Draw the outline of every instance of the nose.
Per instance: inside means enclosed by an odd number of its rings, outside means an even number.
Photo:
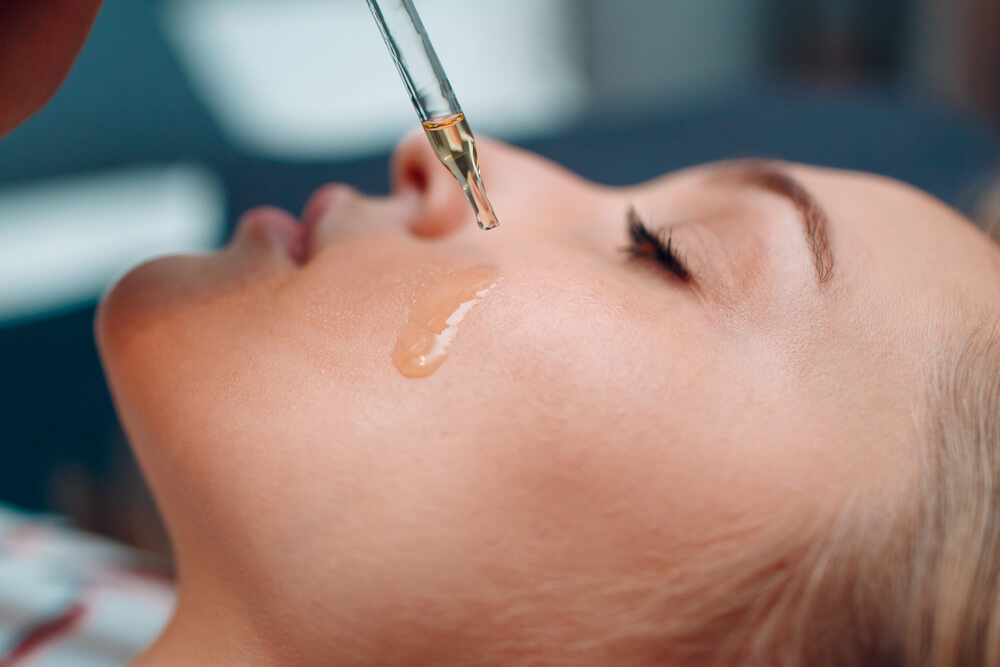
[[[462,229],[464,225],[473,224],[473,213],[459,184],[439,161],[425,136],[421,133],[414,133],[401,141],[392,155],[390,167],[393,193],[401,193],[408,190],[416,192],[419,203],[416,214],[410,218],[409,231],[420,238],[441,238]]]

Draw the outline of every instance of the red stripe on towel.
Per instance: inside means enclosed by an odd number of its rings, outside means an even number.
[[[71,633],[83,620],[88,610],[83,602],[77,601],[70,605],[60,614],[39,624],[28,631],[8,653],[0,658],[0,667],[14,667],[32,653],[63,636]]]

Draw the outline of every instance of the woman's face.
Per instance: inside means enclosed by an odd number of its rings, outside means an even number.
[[[422,136],[413,136],[393,156],[393,195],[372,199],[340,184],[319,190],[307,207],[303,226],[281,210],[259,209],[246,213],[230,245],[215,255],[167,258],[140,267],[124,278],[104,300],[97,322],[100,346],[119,412],[167,520],[184,581],[226,582],[235,597],[264,609],[334,609],[336,634],[383,642],[390,626],[398,643],[402,628],[456,638],[472,624],[488,635],[491,601],[513,590],[540,590],[548,582],[661,571],[695,558],[706,545],[738,541],[760,526],[831,513],[850,496],[889,501],[906,486],[915,455],[913,412],[924,356],[938,337],[1000,307],[1000,254],[961,217],[917,190],[874,176],[783,164],[731,163],[686,170],[631,188],[595,186],[531,154],[491,141],[479,145],[484,177],[502,226],[480,232],[458,186],[434,157]],[[421,378],[404,376],[414,324],[453,335],[439,368]],[[651,241],[625,252],[629,208],[669,245],[690,274],[686,279],[657,262]],[[448,326],[444,321],[463,301],[467,304]]]

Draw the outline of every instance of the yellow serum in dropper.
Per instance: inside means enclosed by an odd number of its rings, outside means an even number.
[[[459,113],[432,119],[421,123],[433,149],[439,159],[458,181],[474,209],[477,221],[481,229],[486,230],[493,229],[499,224],[494,210],[487,196],[481,177],[475,139],[463,114]]]

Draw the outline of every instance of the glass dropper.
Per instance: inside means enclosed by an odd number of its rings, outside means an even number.
[[[492,229],[499,224],[482,182],[475,139],[419,16],[411,0],[366,0],[410,96],[413,105],[437,157],[459,182],[474,210],[478,225],[485,230]]]

